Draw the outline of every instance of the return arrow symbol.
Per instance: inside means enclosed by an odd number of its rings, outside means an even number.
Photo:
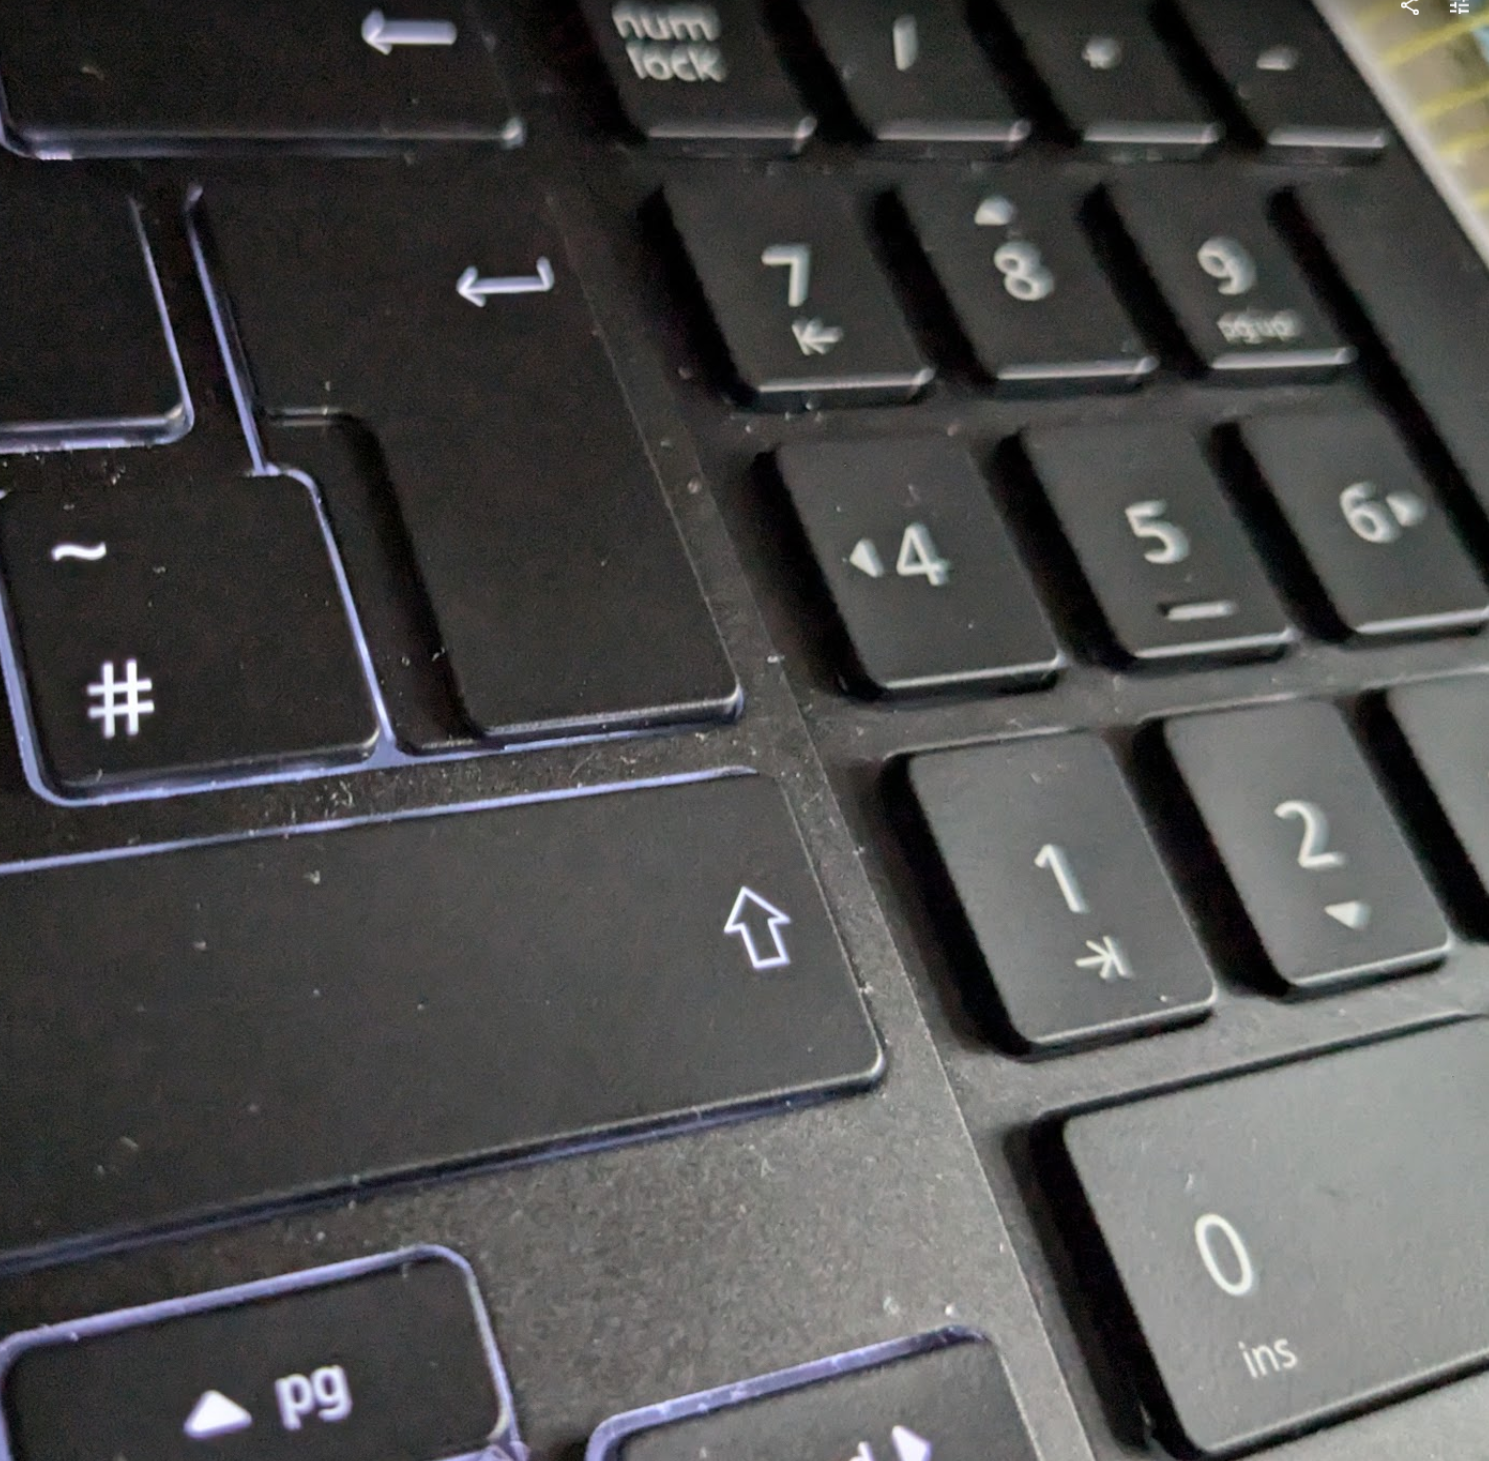
[[[536,263],[536,272],[532,275],[482,278],[474,266],[468,267],[457,281],[457,292],[470,303],[483,308],[489,296],[548,293],[554,288],[555,276],[549,260],[541,256]]]

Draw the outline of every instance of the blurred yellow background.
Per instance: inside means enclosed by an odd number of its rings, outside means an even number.
[[[1489,241],[1489,0],[1412,0],[1405,6],[1397,0],[1321,0],[1321,8],[1329,15],[1360,62],[1365,63],[1388,93],[1398,122],[1418,146],[1430,148],[1440,184],[1452,186],[1460,211],[1471,211],[1481,245]]]

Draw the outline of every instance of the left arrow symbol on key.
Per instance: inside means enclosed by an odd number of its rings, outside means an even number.
[[[752,967],[758,971],[789,966],[792,961],[780,930],[792,922],[790,917],[748,887],[741,887],[724,928],[724,934],[741,937]]]
[[[874,542],[870,539],[864,538],[857,543],[848,558],[850,564],[871,578],[882,578],[886,571],[881,557]]]
[[[209,1389],[201,1395],[183,1425],[184,1435],[195,1440],[207,1440],[248,1429],[253,1423],[253,1417],[246,1409],[219,1391]]]
[[[540,257],[536,263],[535,273],[531,275],[496,277],[482,277],[474,266],[466,268],[457,282],[457,292],[471,304],[484,308],[487,298],[492,296],[543,293],[549,292],[554,288],[555,276],[550,261],[545,257]]]
[[[792,330],[798,345],[804,355],[825,355],[842,341],[844,333],[840,327],[826,325],[820,318],[794,320]]]
[[[395,46],[451,46],[457,40],[457,28],[454,23],[445,21],[389,21],[381,10],[375,9],[368,13],[362,24],[361,34],[364,41],[385,56],[390,54]]]

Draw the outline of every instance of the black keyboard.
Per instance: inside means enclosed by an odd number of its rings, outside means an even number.
[[[143,6],[9,0],[0,14],[0,562],[6,714],[0,729],[0,1461],[574,1461],[1119,1461],[1154,1456],[1476,1460],[1489,1378],[1483,1192],[1489,1152],[1489,676],[1489,272],[1327,24],[1306,0],[835,0]]]

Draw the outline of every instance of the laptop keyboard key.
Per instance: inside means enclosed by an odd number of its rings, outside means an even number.
[[[410,142],[460,140],[513,145],[523,138],[522,124],[511,115],[480,28],[465,7],[445,0],[421,0],[411,13],[395,5],[348,3],[308,7],[299,0],[261,0],[252,6],[201,7],[192,0],[155,0],[146,8],[98,5],[88,0],[9,0],[0,13],[0,77],[14,134],[23,149],[41,157],[143,156],[174,152],[273,146],[298,150],[344,149],[394,151]]]
[[[1386,702],[1482,890],[1489,894],[1489,744],[1483,729],[1489,722],[1489,676],[1467,675],[1400,686],[1389,691]]]
[[[851,644],[859,679],[876,693],[909,694],[960,687],[1015,688],[1047,681],[1063,663],[1062,654],[983,481],[964,449],[942,438],[787,445],[777,455],[778,466]]]
[[[210,237],[215,287],[231,312],[261,410],[267,415],[349,415],[374,434],[465,717],[478,734],[507,743],[717,722],[737,712],[739,687],[563,244],[537,203],[506,171],[420,175],[367,162],[368,176],[327,169],[278,182],[210,187],[197,226]]]
[[[1086,575],[1116,647],[1132,659],[1225,658],[1278,652],[1297,636],[1194,438],[1181,426],[1132,424],[1038,430],[1025,435],[1024,448]]]
[[[1231,186],[1222,174],[1181,175],[1174,169],[1140,179],[1120,179],[1109,190],[1120,220],[1181,332],[1194,359],[1203,369],[1220,376],[1296,377],[1329,376],[1355,359],[1354,349],[1340,340],[1269,220],[1259,194],[1246,192],[1239,176]]]
[[[1428,966],[1445,955],[1449,934],[1442,914],[1337,709],[1322,703],[1298,703],[1179,718],[1166,726],[1167,743],[1258,938],[1279,978],[1293,989],[1315,988]]]
[[[1017,1041],[1034,1050],[1052,1050],[1192,1021],[1205,1015],[1214,997],[1213,978],[1109,750],[1095,737],[1064,735],[917,755],[909,764],[910,783],[991,979],[999,1003]]]
[[[710,1405],[666,1406],[613,1418],[598,1431],[594,1461],[753,1461],[780,1455],[798,1461],[840,1461],[844,1456],[876,1461],[1036,1461],[1031,1441],[997,1352],[981,1339],[951,1338],[918,1352],[869,1365],[861,1353],[801,1367],[802,1376],[775,1374],[769,1386],[749,1382],[703,1397]]]
[[[1489,511],[1489,383],[1481,341],[1489,337],[1489,275],[1475,246],[1424,178],[1390,177],[1385,170],[1355,169],[1346,174],[1299,186],[1295,196],[1310,227],[1377,345],[1378,357],[1389,362],[1441,438],[1482,509]],[[1420,267],[1425,256],[1436,261],[1430,271]]]
[[[913,182],[901,194],[918,240],[984,373],[991,379],[1013,387],[1132,385],[1156,370],[1158,360],[1145,348],[1076,221],[1082,191],[1030,170],[1013,172],[980,186],[953,185],[944,180]]]
[[[1185,84],[1153,26],[1145,0],[1000,0],[1001,8],[1013,26],[1028,57],[1072,132],[1089,146],[1123,157],[1195,157],[1219,142],[1224,129]]]
[[[1391,132],[1383,114],[1309,0],[1250,0],[1246,5],[1217,6],[1210,0],[1177,0],[1182,19],[1254,137],[1279,156],[1320,155],[1342,159],[1374,156],[1387,146]]]
[[[583,9],[596,44],[631,122],[638,132],[653,143],[683,145],[703,150],[796,153],[814,132],[815,120],[796,97],[762,24],[757,0],[723,0],[710,4],[648,3],[638,0],[583,0]]]
[[[993,75],[957,0],[807,0],[805,8],[818,40],[843,85],[858,121],[878,142],[926,147],[971,147],[988,154],[1016,147],[1032,130]]]
[[[136,1232],[272,1201],[327,1194],[492,1158],[611,1137],[872,1085],[881,1072],[881,1049],[782,794],[763,778],[740,777],[380,821],[0,876],[0,927],[29,931],[0,950],[0,1254],[36,1251],[89,1234]]]
[[[4,230],[7,263],[0,275],[0,452],[66,447],[138,445],[171,441],[188,431],[191,420],[150,253],[134,201],[120,192],[96,190],[82,178],[0,160],[0,223]]]
[[[469,1270],[439,1250],[427,1249],[306,1273],[13,1336],[3,1395],[9,1454],[35,1461],[74,1461],[81,1457],[150,1457],[160,1461],[195,1461],[217,1453],[250,1455],[258,1461],[361,1461],[373,1456],[435,1461],[455,1456],[499,1456],[514,1432],[504,1383],[495,1379],[490,1334]]]
[[[905,401],[930,382],[932,373],[909,334],[889,286],[846,202],[824,185],[782,180],[740,181],[726,187],[697,184],[671,185],[665,190],[668,207],[740,382],[759,405],[785,410],[804,405]]]
[[[43,779],[66,795],[84,797],[144,786],[192,783],[360,761],[369,754],[379,733],[369,691],[315,507],[305,486],[289,477],[205,480],[171,472],[151,457],[115,486],[72,491],[50,478],[35,491],[13,491],[0,500],[0,559]]]
[[[1476,1020],[1265,1069],[1076,1116],[1064,1126],[1063,1143],[1134,1317],[1113,1316],[1112,1336],[1147,1353],[1141,1369],[1170,1454],[1226,1456],[1482,1367],[1489,1358],[1489,1316],[1477,1275],[1489,1260],[1479,1175],[1489,1164],[1489,1028]],[[1367,1455],[1369,1448],[1344,1438],[1342,1454]]]
[[[1321,583],[1335,617],[1346,630],[1366,638],[1478,628],[1489,616],[1489,592],[1432,490],[1388,422],[1376,412],[1357,410],[1330,415],[1297,415],[1256,418],[1244,424],[1241,435]]]

